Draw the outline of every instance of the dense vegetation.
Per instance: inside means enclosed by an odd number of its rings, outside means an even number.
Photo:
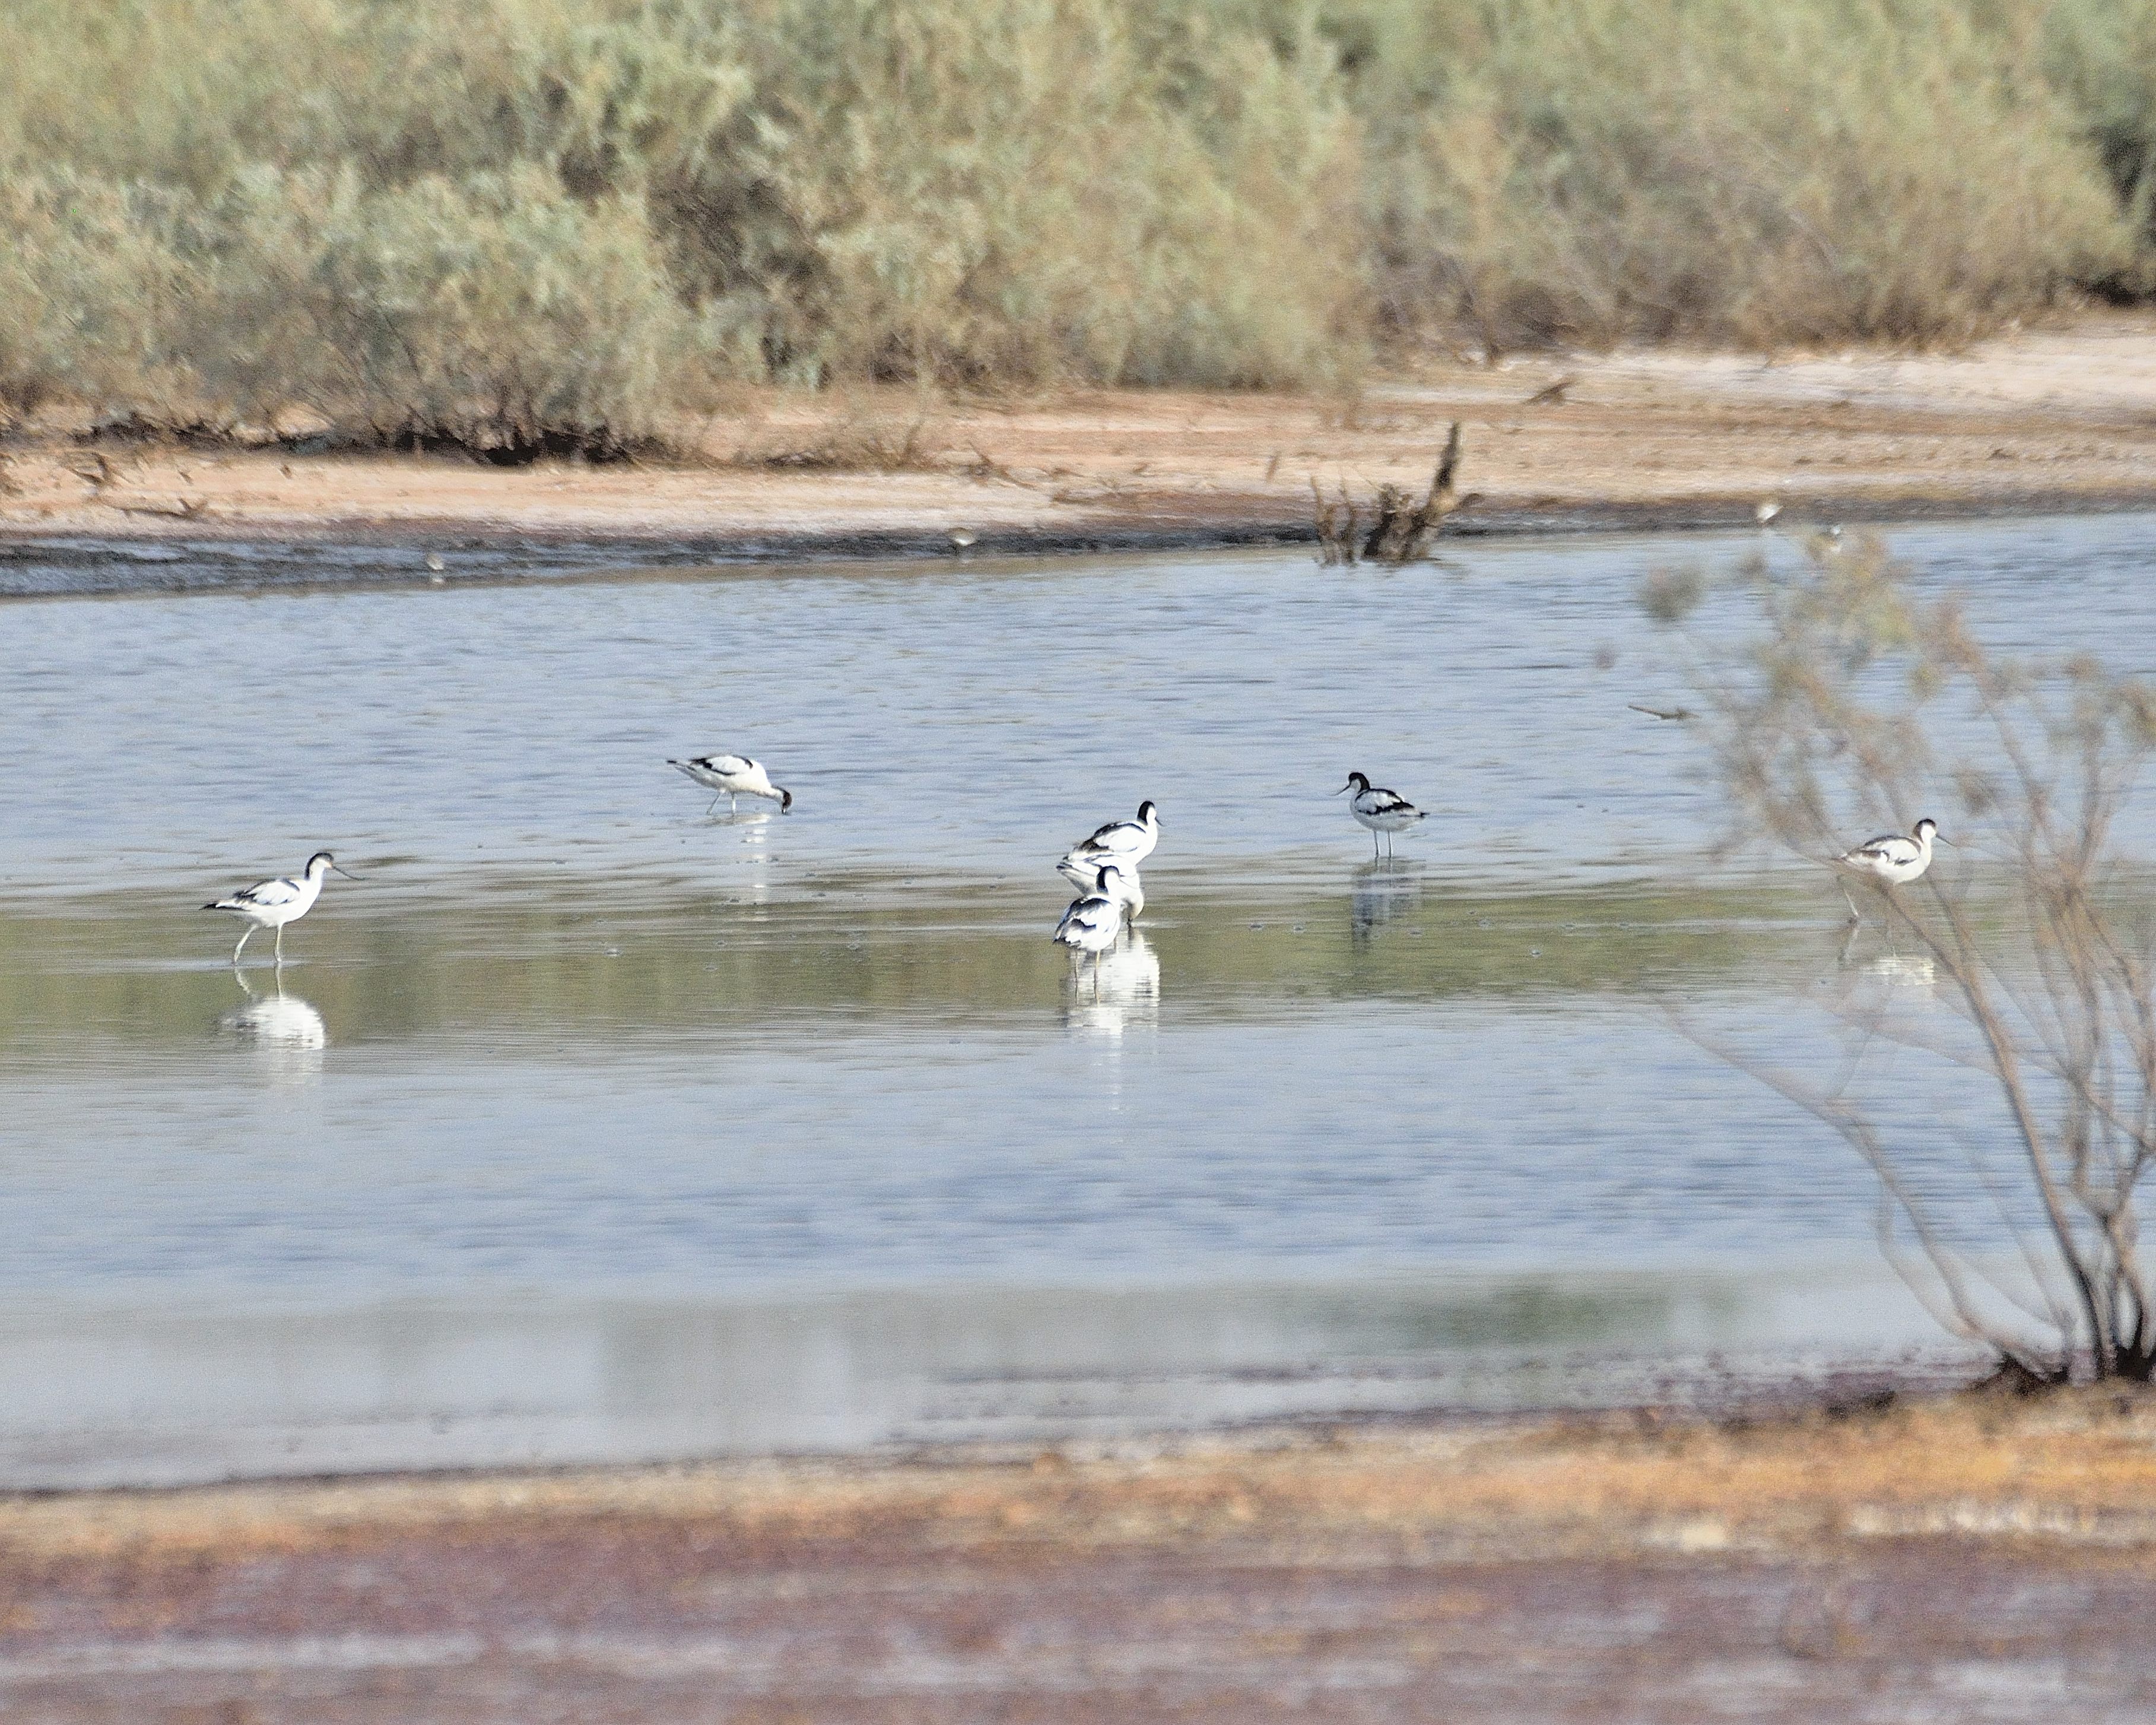
[[[1683,336],[1759,345],[1855,338],[1950,340],[2082,293],[2136,294],[2156,278],[2156,4],[2141,0],[13,0],[0,19],[0,399],[19,413],[58,400],[160,424],[257,422],[301,408],[373,438],[613,444],[644,436],[729,378],[817,386],[870,376],[993,387],[1052,381],[1312,386],[1434,341],[1464,350]]]

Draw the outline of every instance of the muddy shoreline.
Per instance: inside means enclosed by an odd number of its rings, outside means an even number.
[[[1462,490],[1477,495],[1447,531],[1466,536],[1747,528],[1768,504],[1781,531],[1839,523],[2114,511],[2156,506],[2156,319],[2120,315],[2008,336],[1958,354],[1772,357],[1649,352],[1433,367],[1374,382],[1351,398],[1090,391],[1009,400],[923,401],[901,393],[833,399],[751,393],[680,433],[681,460],[595,467],[548,461],[511,470],[455,456],[331,454],[306,439],[255,449],[92,438],[59,424],[17,434],[0,452],[0,596],[279,585],[522,580],[653,567],[1175,551],[1312,542],[1312,487],[1368,504],[1382,484],[1419,490],[1451,422],[1463,425]]]
[[[468,521],[336,524],[300,534],[236,534],[177,528],[151,541],[160,556],[146,561],[143,538],[43,534],[0,526],[0,600],[187,592],[495,585],[634,577],[648,572],[848,563],[921,563],[1313,547],[1317,536],[1309,521],[1167,521],[1107,522],[1084,531],[988,530],[960,551],[945,534],[901,530],[831,530],[752,537],[622,534],[594,536]],[[1753,503],[1734,501],[1482,510],[1450,526],[1437,551],[1450,541],[1599,533],[1712,534],[1755,527]],[[2118,513],[2156,509],[2156,484],[2145,491],[2001,494],[1980,501],[1939,496],[1851,499],[1831,512],[1795,499],[1787,508],[1790,521],[1853,526]]]
[[[1239,1436],[868,1464],[782,1461],[426,1479],[396,1478],[0,1499],[0,1693],[11,1718],[373,1722],[818,1717],[819,1721],[1394,1719],[1444,1694],[1448,1719],[2027,1718],[2037,1698],[2093,1720],[2147,1717],[2156,1670],[2137,1606],[2156,1580],[2156,1407],[2144,1394],[2088,1391],[2025,1400],[1990,1394],[1845,1399],[1799,1412],[1715,1418],[1662,1413],[1253,1432]]]

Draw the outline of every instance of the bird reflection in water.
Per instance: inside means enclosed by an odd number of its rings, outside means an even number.
[[[770,873],[773,858],[769,845],[778,814],[770,809],[743,808],[737,813],[720,813],[708,819],[707,826],[737,829],[737,841],[746,850],[732,865],[747,869],[747,878],[739,887],[749,905],[764,906],[771,899],[773,889]]]
[[[1862,958],[1857,954],[1861,925],[1851,923],[1840,943],[1836,960],[1837,968],[1892,987],[1930,988],[1938,981],[1935,958],[1928,953],[1902,954],[1893,947],[1891,928],[1883,940],[1887,949]]]
[[[1832,986],[1840,1010],[1852,1014],[1876,1010],[1893,994],[1913,999],[1937,992],[1939,978],[1936,959],[1929,953],[1905,954],[1896,950],[1891,942],[1881,937],[1861,940],[1857,925],[1851,925],[1838,951]]]
[[[1866,974],[1892,987],[1930,988],[1937,983],[1935,960],[1929,955],[1907,956],[1892,953],[1873,958],[1863,967]]]
[[[1095,961],[1075,966],[1066,973],[1064,999],[1065,1023],[1072,1031],[1118,1038],[1132,1025],[1150,1026],[1157,1024],[1161,970],[1158,957],[1150,948],[1143,932],[1133,927],[1115,949],[1100,955]]]
[[[1422,866],[1405,859],[1382,858],[1358,866],[1352,875],[1351,911],[1353,939],[1358,944],[1370,940],[1380,926],[1419,909],[1423,899]]]
[[[223,1015],[220,1026],[259,1052],[266,1067],[280,1076],[307,1077],[319,1073],[328,1039],[324,1019],[310,1001],[286,991],[280,974],[271,993],[258,993],[243,973],[235,968],[234,975],[247,998],[246,1004]]]

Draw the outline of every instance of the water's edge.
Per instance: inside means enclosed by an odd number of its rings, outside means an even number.
[[[652,573],[825,563],[950,563],[958,557],[947,531],[904,528],[678,533],[547,531],[506,521],[457,520],[367,522],[342,520],[315,531],[290,527],[244,532],[188,525],[95,537],[0,524],[0,601],[151,593],[457,586],[646,578]],[[1304,517],[1176,520],[1170,508],[1165,520],[1110,521],[1075,528],[993,526],[979,529],[963,555],[964,562],[1282,547],[1316,543],[1315,526]],[[1755,498],[1731,496],[1594,504],[1540,503],[1481,507],[1448,525],[1447,539],[1717,533],[1753,526]],[[2118,514],[2156,508],[2156,486],[2092,493],[2029,489],[1969,496],[1784,496],[1785,519],[1879,525]]]

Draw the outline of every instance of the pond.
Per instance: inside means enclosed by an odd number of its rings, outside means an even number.
[[[1750,536],[1459,541],[1439,567],[1323,572],[1291,552],[824,568],[634,571],[540,584],[218,591],[0,602],[0,1486],[1117,1434],[1229,1420],[1620,1398],[1672,1364],[1764,1378],[1938,1341],[1875,1250],[1875,1183],[1841,1143],[1710,1050],[1717,1038],[1775,1041],[1807,989],[1897,991],[1923,1010],[1931,979],[1845,916],[1830,880],[1762,850],[1719,856],[1727,819],[1694,727],[1634,711],[1690,698],[1700,656],[1745,627],[1734,598],[1667,631],[1635,602],[1647,570],[1793,549]],[[1931,580],[1966,586],[1989,638],[2025,649],[2075,639],[2156,659],[2155,517],[2118,516],[1909,526],[1891,537]],[[1072,839],[1151,798],[1164,819],[1138,935],[1093,973],[1046,938],[1070,894],[1052,865]],[[352,870],[286,937],[283,970],[203,902],[327,846]],[[724,747],[758,755],[797,802],[716,809],[666,759]],[[1383,860],[1332,794],[1355,768],[1433,811]],[[1908,1118],[1986,1130],[1965,1076],[1912,1067]]]

